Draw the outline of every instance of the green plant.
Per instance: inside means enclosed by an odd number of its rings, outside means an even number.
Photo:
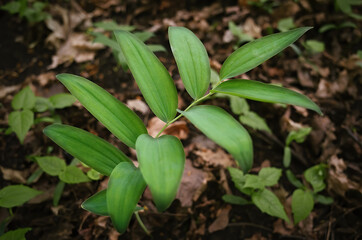
[[[9,115],[8,120],[9,127],[6,131],[7,134],[14,132],[22,144],[27,133],[33,124],[36,124],[40,122],[56,122],[60,123],[60,117],[56,114],[55,110],[60,109],[71,106],[76,100],[72,95],[66,93],[62,93],[49,97],[51,98],[36,97],[32,90],[31,90],[29,86],[24,88],[18,93],[14,97],[11,103],[13,110]],[[34,119],[36,113],[42,113],[48,111],[50,112],[50,116],[39,116]]]
[[[50,15],[46,12],[44,12],[44,9],[47,5],[48,4],[40,1],[35,1],[30,3],[26,0],[13,0],[2,6],[1,7],[0,9],[4,10],[10,13],[11,14],[18,14],[20,18],[21,18],[25,17],[28,22],[31,23],[35,23],[43,21],[47,19]]]
[[[326,32],[330,30],[336,29],[338,30],[344,28],[357,28],[356,24],[353,24],[355,23],[348,21],[344,21],[346,22],[343,22],[339,24],[326,24],[322,26],[319,30],[320,33],[322,33]]]
[[[362,19],[362,15],[360,15],[356,13],[353,12],[353,6],[357,6],[362,5],[362,2],[359,0],[335,0],[335,8],[340,10],[345,14],[349,16],[358,20],[360,20]]]
[[[75,184],[79,183],[88,182],[92,180],[89,176],[93,176],[95,170],[91,169],[87,172],[87,175],[84,174],[83,171],[76,166],[80,161],[74,158],[68,166],[63,159],[53,156],[33,156],[30,158],[37,162],[40,168],[34,171],[34,173],[28,178],[27,183],[29,184],[42,175],[44,172],[51,176],[56,176],[60,179],[55,189],[53,197],[53,205],[57,206],[63,191],[65,184]],[[97,180],[99,179],[99,175],[96,179]]]
[[[206,94],[210,83],[210,67],[207,52],[200,40],[188,29],[181,27],[169,27],[170,45],[186,90],[194,100],[183,112],[177,109],[177,91],[172,79],[167,70],[147,46],[134,35],[126,31],[114,31],[115,36],[126,59],[129,67],[146,101],[155,115],[166,123],[155,138],[148,135],[144,124],[138,116],[123,104],[103,89],[85,78],[69,74],[61,74],[56,76],[76,98],[82,103],[85,108],[126,145],[137,150],[139,167],[135,167],[131,160],[117,148],[100,138],[83,130],[66,125],[54,124],[45,128],[44,133],[57,144],[78,159],[101,173],[110,177],[107,189],[89,198],[82,206],[90,211],[110,216],[114,225],[119,232],[123,233],[126,229],[138,202],[144,190],[148,184],[158,211],[163,211],[171,204],[176,194],[184,168],[185,156],[182,144],[178,138],[166,135],[160,136],[166,127],[184,116],[207,136],[230,152],[245,174],[253,165],[253,150],[251,138],[242,125],[224,110],[218,107],[205,105],[195,106],[216,93],[227,94],[264,102],[293,104],[311,109],[321,114],[319,107],[307,97],[296,92],[281,87],[252,80],[236,79],[227,80],[250,70],[280,52],[310,29],[309,27],[300,28],[290,31],[267,36],[244,45],[229,56],[224,63],[219,74],[220,81]]]
[[[17,207],[22,205],[26,202],[33,198],[42,193],[42,192],[23,185],[11,185],[6,187],[5,187],[0,190],[0,207],[8,208],[9,212],[9,216],[0,223],[0,240],[19,239],[25,239],[25,234],[32,229],[30,228],[22,228],[11,231],[4,233],[6,226],[10,223],[14,216],[12,209],[13,207]]]
[[[128,70],[127,62],[123,53],[121,49],[114,36],[109,37],[107,36],[109,32],[117,31],[122,30],[131,32],[135,30],[134,26],[123,25],[119,25],[113,21],[103,21],[94,23],[94,27],[104,30],[102,32],[93,31],[89,32],[95,37],[93,41],[102,44],[111,48],[114,56],[118,64],[122,67],[124,71]],[[141,32],[135,32],[134,35],[138,37],[141,41],[145,42],[155,35],[150,32],[145,31]],[[153,52],[166,51],[166,50],[162,45],[158,45],[148,44],[148,48]]]
[[[246,42],[249,42],[254,40],[254,38],[248,34],[246,33],[244,33],[243,29],[239,26],[238,26],[232,21],[231,20],[228,24],[229,30],[233,35],[233,36],[237,38],[237,43],[234,47],[234,49],[236,49],[242,44]]]

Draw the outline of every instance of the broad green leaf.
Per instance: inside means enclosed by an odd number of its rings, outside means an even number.
[[[294,42],[299,38],[307,31],[312,28],[308,27],[302,27],[289,31],[270,35],[245,44],[229,56],[225,61],[221,69],[220,73],[220,77],[222,80],[236,76],[246,72],[256,67],[262,63],[280,52]]]
[[[271,133],[271,131],[267,124],[265,120],[256,113],[251,111],[247,112],[245,112],[245,113],[239,116],[239,118],[240,122],[256,130],[262,130]]]
[[[107,202],[106,198],[107,190],[102,190],[93,195],[85,201],[83,202],[81,206],[82,208],[95,214],[106,216],[108,216],[109,215],[107,206]]]
[[[142,31],[144,32],[134,32],[133,35],[135,36],[143,42],[147,41],[149,39],[154,36],[154,33],[146,31]]]
[[[101,28],[107,31],[123,30],[126,31],[132,31],[136,28],[134,26],[124,25],[119,25],[114,21],[100,21],[102,22],[98,22],[94,23],[94,26],[98,28]]]
[[[200,105],[202,106],[196,106],[185,112],[182,112],[184,116],[188,119],[208,137],[227,150],[234,157],[244,173],[248,172],[252,166],[253,160],[253,150],[252,141],[250,136],[240,123],[224,110],[218,107],[214,106]]]
[[[312,53],[320,53],[324,51],[325,50],[325,46],[324,43],[316,40],[307,40],[304,45],[308,51],[309,50]]]
[[[153,138],[147,134],[143,134],[137,139],[136,146],[137,154],[139,163],[139,167],[144,178],[151,191],[156,206],[159,211],[163,211],[170,206],[176,195],[183,173],[185,162],[185,155],[182,144],[178,138],[168,135],[164,135],[158,138]]]
[[[15,95],[11,103],[12,107],[14,110],[27,109],[31,109],[35,106],[36,98],[33,92],[28,85],[27,87],[23,88],[20,92]]]
[[[279,20],[277,26],[278,30],[282,31],[280,32],[285,32],[293,28],[295,28],[295,25],[292,17],[288,17],[290,18],[284,18]]]
[[[153,52],[167,52],[166,48],[161,45],[155,44],[147,44],[148,49],[152,51]]]
[[[287,169],[289,170],[286,170],[286,175],[290,183],[294,186],[298,188],[303,188],[304,186],[300,180],[298,180],[291,170]]]
[[[65,170],[66,166],[66,164],[64,160],[57,157],[51,156],[46,156],[42,157],[35,157],[36,160],[42,170],[48,174],[52,176],[58,176],[61,172]]]
[[[238,79],[232,79],[222,83],[213,90],[211,92],[221,93],[233,95],[249,99],[263,102],[291,104],[307,108],[315,111],[320,114],[322,114],[320,109],[314,102],[304,95],[288,89],[270,84],[268,84],[252,80]]]
[[[10,208],[23,205],[26,202],[33,198],[42,193],[42,192],[23,185],[11,185],[6,187],[5,187],[0,190],[0,207]]]
[[[21,144],[22,144],[26,135],[30,128],[33,124],[34,120],[34,113],[27,109],[25,109],[21,111],[14,111],[10,113],[8,119],[9,125],[11,128],[16,134]]]
[[[301,143],[305,141],[306,137],[308,136],[312,129],[313,128],[308,127],[304,127],[302,128],[301,128],[297,131],[291,131],[288,135],[288,136],[286,140],[286,145],[289,146],[292,141],[296,141],[297,143]]]
[[[31,230],[33,229],[31,228],[18,228],[18,229],[6,232],[6,233],[0,236],[0,240],[26,240],[25,234]]]
[[[139,169],[135,168],[133,164],[124,162],[117,165],[113,171],[110,177],[106,196],[107,202],[107,208],[113,223],[118,232],[122,233],[126,230],[131,218],[135,208],[142,194],[146,187],[146,184]]]
[[[260,189],[264,189],[265,187],[265,185],[263,179],[256,175],[246,174],[245,177],[245,183],[243,187],[245,188]]]
[[[74,184],[92,181],[82,172],[83,171],[75,166],[67,166],[59,175],[59,179],[64,182],[70,184]]]
[[[236,188],[240,191],[242,191],[244,187],[245,181],[246,179],[244,173],[240,170],[236,168],[228,167],[229,172],[233,182],[234,182]]]
[[[282,205],[277,197],[274,193],[267,189],[263,189],[263,190],[256,192],[253,193],[251,197],[252,197],[252,201],[261,211],[266,213],[272,216],[281,218],[282,219],[289,223],[289,220],[285,211]]]
[[[36,97],[36,102],[34,107],[34,111],[37,112],[43,112],[49,109],[52,105],[49,100],[49,99],[42,97]]]
[[[44,134],[47,136],[66,151],[87,165],[101,173],[108,176],[110,175],[115,166],[121,162],[132,162],[125,154],[115,147],[106,141],[88,132],[81,129],[70,126],[58,124],[54,124],[44,128]]]
[[[314,204],[313,194],[309,191],[307,190],[297,189],[293,192],[292,199],[292,210],[294,218],[294,224],[298,224],[300,221],[305,219],[310,213],[313,210]]]
[[[250,204],[250,202],[243,198],[242,197],[228,194],[224,195],[223,194],[222,199],[226,202],[231,204],[240,205],[245,205]]]
[[[285,146],[284,148],[283,161],[283,165],[285,168],[289,168],[291,161],[291,150],[289,146]]]
[[[322,191],[326,186],[324,182],[324,180],[326,177],[327,172],[326,171],[326,167],[328,167],[324,164],[319,164],[307,169],[304,173],[304,176],[307,181],[311,184],[315,193]]]
[[[272,186],[278,183],[280,176],[281,178],[282,171],[281,169],[272,167],[264,167],[266,168],[262,168],[259,172],[258,175],[262,180],[263,184],[266,186]]]
[[[0,7],[0,9],[7,11],[11,14],[14,14],[19,13],[21,6],[20,2],[15,1],[11,1],[6,4]]]
[[[61,109],[63,108],[72,106],[72,105],[76,100],[76,98],[70,94],[66,93],[61,93],[54,95],[49,98],[49,100],[52,104],[55,109]]]
[[[114,33],[117,40],[127,61],[129,67],[146,101],[155,115],[165,122],[172,120],[176,114],[177,104],[178,101],[176,88],[172,79],[167,70],[147,46],[135,36],[128,32],[122,31],[115,31]]]
[[[128,146],[134,148],[137,137],[142,134],[147,132],[147,131],[143,123],[139,117],[125,105],[102,88],[90,81],[79,76],[68,74],[61,74],[56,76],[95,118],[96,118],[118,138]]]
[[[242,98],[235,96],[229,96],[230,102],[230,107],[233,113],[238,115],[248,113],[250,108],[247,102],[244,98]]]
[[[194,33],[186,28],[182,27],[169,27],[169,38],[171,49],[175,58],[179,71],[182,80],[187,91],[193,99],[198,99],[202,97],[206,92],[210,83],[210,67],[208,55],[206,50],[204,46]]]
[[[319,194],[315,194],[314,197],[315,201],[318,203],[325,204],[323,205],[328,205],[332,204],[334,200],[333,199],[333,198]]]

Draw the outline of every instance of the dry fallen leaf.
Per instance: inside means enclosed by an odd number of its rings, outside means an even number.
[[[181,120],[173,123],[164,130],[161,134],[161,136],[166,134],[167,135],[171,135],[175,136],[180,139],[187,139],[189,131],[189,130],[185,121]],[[156,117],[154,117],[148,121],[148,124],[147,129],[149,134],[153,137],[155,137],[161,129],[165,126],[165,122]]]
[[[348,178],[344,171],[347,167],[343,159],[337,157],[337,155],[333,155],[328,162],[329,166],[328,186],[329,190],[330,191],[335,193],[341,196],[345,196],[345,193],[349,190],[354,190],[358,191],[362,194],[362,183],[357,183],[353,181]]]
[[[208,174],[205,172],[192,166],[192,162],[188,159],[186,159],[185,167],[183,175],[179,189],[176,198],[180,200],[182,206],[185,207],[191,207],[192,205],[192,200],[196,201],[201,194],[202,192],[205,188],[209,179]]]
[[[26,178],[29,174],[29,172],[30,171],[26,170],[21,171],[12,169],[5,168],[1,166],[0,165],[0,169],[2,173],[4,181],[5,180],[7,180],[16,183],[26,183]]]
[[[195,154],[200,157],[200,159],[205,165],[215,167],[219,167],[226,168],[233,165],[234,162],[231,159],[230,155],[226,154],[222,149],[218,147],[215,152],[210,149],[207,149],[194,151],[194,155]]]
[[[226,205],[226,206],[218,210],[216,220],[208,227],[208,231],[211,233],[221,230],[227,227],[229,222],[229,213],[232,208],[231,205]]]
[[[148,114],[150,111],[150,110],[146,103],[139,99],[134,99],[130,100],[127,100],[127,103],[126,103],[129,108],[135,111],[139,111],[140,112],[144,115]]]

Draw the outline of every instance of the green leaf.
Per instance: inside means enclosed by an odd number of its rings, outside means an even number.
[[[85,201],[83,202],[81,206],[82,208],[95,214],[106,216],[108,216],[109,215],[107,205],[107,198],[106,200],[107,189],[100,191],[93,195]]]
[[[152,51],[153,52],[167,52],[166,48],[161,45],[155,44],[147,44],[148,49]]]
[[[54,124],[44,128],[44,134],[47,136],[66,151],[87,165],[101,173],[108,176],[110,175],[115,166],[121,162],[132,162],[125,154],[115,147],[106,141],[88,132],[81,129],[70,126],[58,124]]]
[[[76,100],[76,98],[70,94],[64,93],[61,93],[54,95],[49,98],[49,100],[52,104],[55,109],[61,109],[63,108],[72,106],[73,104]]]
[[[26,202],[33,198],[42,193],[42,192],[23,185],[11,185],[6,187],[5,187],[0,190],[0,207],[10,208],[23,205]]]
[[[59,181],[54,190],[53,197],[53,206],[58,206],[59,202],[63,192],[65,186],[65,182],[61,181]]]
[[[326,186],[324,182],[324,180],[326,177],[327,172],[326,171],[327,166],[324,164],[319,164],[307,169],[304,173],[304,176],[307,181],[311,184],[315,193],[322,191]]]
[[[10,14],[14,14],[19,13],[20,9],[21,6],[19,2],[15,1],[12,1],[0,7],[0,9],[4,10],[10,13]]]
[[[245,183],[243,187],[245,188],[260,189],[264,189],[265,187],[265,183],[264,185],[263,179],[258,176],[249,174],[246,174],[245,177]]]
[[[42,170],[48,174],[52,176],[58,176],[61,172],[65,170],[66,166],[66,164],[64,160],[57,157],[51,156],[46,156],[42,157],[35,157],[36,160]]]
[[[304,127],[302,128],[301,128],[297,131],[291,131],[288,135],[287,139],[286,140],[286,145],[289,146],[292,141],[296,141],[298,143],[302,143],[304,142],[306,138],[309,134],[311,132],[312,128],[308,127]]]
[[[132,31],[136,28],[134,26],[124,25],[119,25],[114,21],[103,21],[94,23],[94,24],[95,27],[103,29],[107,31],[123,30],[126,31]]]
[[[270,35],[256,40],[246,44],[241,47],[229,56],[225,61],[221,69],[220,73],[220,77],[222,80],[236,76],[244,73],[256,67],[262,63],[280,52],[294,42],[299,38],[307,31],[312,28],[308,27],[302,27],[304,28],[299,28],[289,31]]]
[[[124,162],[117,165],[113,171],[110,177],[106,196],[107,200],[107,208],[113,223],[118,232],[122,233],[126,230],[138,201],[146,187],[146,184],[139,169],[135,168],[133,164]]]
[[[263,189],[263,190],[256,192],[253,193],[251,197],[252,197],[252,201],[261,211],[266,213],[272,216],[281,218],[282,219],[289,223],[289,220],[285,211],[282,205],[277,197],[274,193],[267,189]]]
[[[285,18],[281,19],[278,21],[278,25],[277,27],[281,32],[285,32],[293,28],[295,28],[295,25],[292,17],[288,17],[290,18]]]
[[[290,167],[291,159],[291,150],[289,146],[285,146],[284,148],[283,161],[283,165],[285,168],[289,168]]]
[[[36,97],[36,103],[35,101],[34,111],[37,112],[43,112],[49,109],[52,105],[49,100],[49,99],[42,97]]]
[[[59,175],[59,179],[64,182],[70,184],[75,184],[85,182],[89,182],[90,180],[80,169],[75,166],[67,166],[64,171],[62,171]]]
[[[230,106],[233,113],[238,115],[248,113],[249,111],[249,106],[246,100],[243,98],[238,97],[234,96],[229,96],[230,102]]]
[[[304,186],[300,180],[298,180],[291,170],[287,169],[289,170],[286,170],[286,175],[288,179],[291,184],[298,188],[303,188]]]
[[[317,203],[322,203],[320,204],[328,205],[332,204],[334,200],[333,199],[333,198],[326,196],[318,194],[317,194],[313,196],[315,197],[314,198]]]
[[[240,191],[242,191],[243,190],[246,179],[246,178],[243,172],[240,170],[236,168],[228,167],[229,172],[231,176],[232,180],[234,183],[236,188]]]
[[[223,194],[222,199],[226,202],[231,204],[240,205],[245,205],[250,204],[250,202],[243,198],[242,197],[228,194],[224,195]]]
[[[35,106],[36,98],[33,92],[28,85],[27,87],[23,88],[20,92],[15,95],[11,103],[12,107],[14,110],[27,109],[31,109]]]
[[[238,79],[232,79],[222,83],[213,90],[211,92],[221,93],[233,95],[249,99],[263,102],[291,104],[307,108],[315,111],[320,114],[322,113],[318,106],[314,102],[304,95],[288,89],[270,84],[268,84],[252,80]]]
[[[262,168],[259,172],[258,175],[262,181],[265,186],[272,186],[278,183],[282,173],[282,170],[278,168],[270,167],[264,167],[266,168]]]
[[[307,40],[304,45],[305,45],[305,46],[310,52],[315,53],[320,53],[324,51],[325,50],[325,46],[324,43],[316,40]]]
[[[179,71],[182,80],[187,91],[193,99],[198,99],[202,97],[206,92],[210,83],[210,67],[208,55],[206,50],[204,46],[194,33],[186,28],[182,27],[169,27],[169,39],[172,51],[176,61]]]
[[[122,31],[116,31],[114,33],[117,40],[127,61],[129,67],[146,101],[155,115],[165,122],[172,120],[176,116],[177,103],[178,101],[176,88],[172,79],[166,68],[162,64],[146,45],[135,36],[128,32]]]
[[[33,124],[34,120],[34,113],[31,111],[27,109],[20,111],[15,111],[10,113],[8,118],[9,124],[11,128],[16,134],[21,144],[22,144],[28,131]]]
[[[251,111],[247,112],[245,112],[245,113],[239,116],[239,118],[240,122],[256,130],[262,130],[271,133],[271,131],[267,124],[265,120],[256,113]]]
[[[137,37],[137,38],[143,42],[147,41],[149,39],[154,36],[154,33],[146,31],[142,31],[144,32],[134,32],[133,35]]]
[[[253,160],[253,152],[252,141],[250,136],[240,123],[224,110],[218,107],[214,106],[200,105],[202,106],[196,106],[185,112],[182,112],[187,119],[188,119],[208,137],[224,148],[234,157],[244,173],[248,172],[252,166]]]
[[[313,195],[309,190],[305,191],[301,189],[297,189],[293,192],[292,199],[292,210],[294,218],[294,223],[297,224],[302,220],[303,220],[308,217],[308,216],[311,212],[313,210],[314,204]]]
[[[4,235],[0,236],[0,240],[26,240],[26,236],[25,238],[26,233],[33,229],[31,228],[18,228],[18,229],[6,232]]]
[[[97,171],[93,169],[91,169],[87,172],[87,176],[92,180],[99,180],[101,178],[101,174]]]
[[[153,138],[147,134],[143,134],[137,139],[136,146],[137,154],[139,163],[139,167],[144,178],[149,187],[158,211],[164,211],[171,204],[175,197],[182,177],[185,163],[185,155],[182,144],[178,138],[168,135],[164,135],[158,138]]]
[[[95,118],[96,118],[118,138],[128,146],[134,148],[137,137],[142,134],[147,132],[147,131],[143,123],[139,117],[125,105],[102,88],[90,81],[79,76],[68,74],[61,74],[56,76]]]

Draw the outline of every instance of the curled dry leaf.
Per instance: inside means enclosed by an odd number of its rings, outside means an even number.
[[[209,177],[207,173],[199,169],[195,168],[192,166],[192,162],[188,159],[186,159],[185,166],[185,168],[179,189],[176,198],[180,200],[182,206],[185,207],[191,207],[192,205],[192,200],[196,201],[206,187]]]
[[[146,103],[139,99],[134,99],[130,100],[127,100],[127,103],[126,103],[129,108],[135,111],[137,111],[143,114],[144,115],[148,114],[150,112],[149,108]]]
[[[345,196],[345,193],[349,190],[354,190],[358,191],[362,194],[362,183],[357,183],[353,181],[348,178],[344,171],[347,167],[343,159],[337,157],[337,155],[333,155],[328,162],[329,166],[329,170],[328,185],[329,190],[341,196]]]
[[[88,36],[88,35],[80,33],[71,33],[67,38],[63,45],[58,49],[56,54],[52,58],[52,64],[47,69],[53,69],[62,64],[67,63],[68,65],[74,61],[78,63],[93,60],[95,56],[96,51],[104,48],[104,45],[97,43],[92,43]]]
[[[22,171],[11,169],[5,168],[0,166],[0,169],[2,173],[4,181],[5,180],[7,180],[16,183],[26,183],[26,178],[29,174],[29,171],[26,170]]]
[[[208,230],[210,233],[221,230],[227,227],[229,222],[229,213],[232,207],[229,204],[224,207],[218,210],[217,217],[215,221],[208,227]]]
[[[230,155],[226,154],[222,149],[218,147],[215,152],[210,149],[200,150],[194,152],[198,157],[199,155],[200,159],[204,164],[205,165],[215,167],[219,167],[226,168],[233,165],[234,162],[231,159]]]
[[[171,135],[175,136],[180,139],[187,139],[189,131],[188,127],[186,122],[181,120],[174,123],[167,127],[161,134],[161,136],[166,134],[167,135]],[[153,117],[153,118],[149,120],[147,128],[149,135],[153,136],[154,138],[163,127],[164,127],[165,123],[157,117]]]

